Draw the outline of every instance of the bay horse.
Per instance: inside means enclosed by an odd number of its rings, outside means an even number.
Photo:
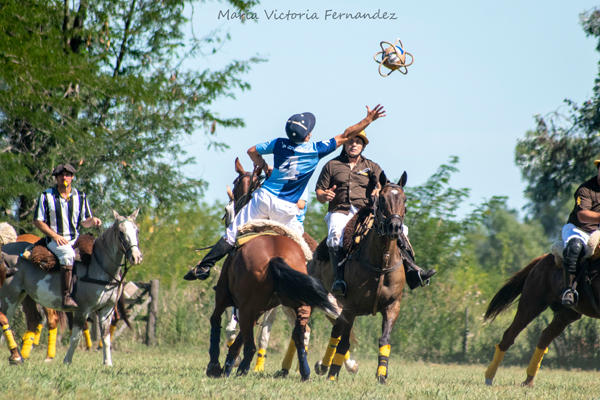
[[[238,158],[235,158],[235,171],[239,174],[233,183],[233,190],[227,186],[227,192],[229,199],[224,218],[227,227],[239,210],[248,203],[253,192],[261,186],[264,177],[260,175],[260,168],[256,168],[251,172],[246,172]],[[270,334],[274,322],[277,315],[277,307],[265,312],[259,331],[259,348],[254,372],[264,372],[264,367]],[[282,365],[281,370],[277,372],[276,377],[284,377],[288,375],[292,365],[296,347],[293,338],[289,343]],[[237,323],[236,316],[232,313],[226,328],[227,343],[229,347],[234,341],[237,335],[236,327]],[[350,358],[349,352],[344,365],[349,373],[358,373],[358,363]],[[337,313],[326,316],[334,324],[335,316],[341,312],[341,306],[330,294],[329,299]],[[287,320],[291,326],[295,326],[295,312],[291,309],[282,307]],[[313,253],[316,249],[316,241],[304,238]],[[310,338],[310,328],[307,324],[304,345],[308,346]]]
[[[495,355],[485,374],[485,381],[486,385],[492,385],[499,366],[506,352],[513,344],[516,338],[523,329],[545,310],[550,307],[554,314],[553,319],[542,333],[539,339],[527,370],[526,380],[521,384],[532,388],[534,379],[540,367],[543,357],[552,341],[562,333],[568,325],[580,319],[583,315],[593,318],[600,318],[600,311],[597,298],[600,293],[600,279],[593,279],[600,271],[600,260],[590,261],[588,271],[588,276],[583,276],[578,288],[579,296],[578,304],[573,308],[562,307],[560,292],[564,287],[563,272],[558,268],[559,264],[553,254],[546,254],[533,260],[524,268],[513,275],[502,287],[494,297],[490,303],[485,314],[485,320],[492,320],[512,305],[520,295],[517,312],[512,323],[505,332],[500,343],[496,345]]]
[[[124,217],[113,211],[115,222],[94,241],[91,264],[87,267],[80,263],[75,264],[75,273],[78,277],[73,295],[79,307],[73,313],[74,324],[70,340],[70,346],[63,361],[66,365],[72,363],[73,355],[81,337],[83,327],[87,317],[92,312],[97,312],[100,317],[103,342],[103,365],[112,365],[109,328],[111,316],[121,287],[127,260],[132,266],[142,262],[142,255],[138,243],[138,229],[135,222],[139,209],[128,217]],[[14,314],[16,307],[28,295],[36,302],[46,307],[62,311],[62,300],[58,272],[46,272],[26,259],[20,258],[17,264],[19,270],[6,281],[0,289],[0,311],[10,320]]]
[[[381,182],[382,187],[379,194],[374,201],[374,224],[355,252],[348,257],[345,263],[345,272],[347,292],[345,298],[337,298],[343,306],[343,311],[332,328],[329,346],[322,361],[315,366],[318,374],[325,374],[329,368],[328,380],[336,380],[350,346],[350,335],[354,321],[357,316],[381,313],[383,317],[382,334],[379,340],[379,361],[376,376],[380,383],[386,383],[388,372],[388,364],[390,352],[390,334],[399,314],[405,280],[403,261],[397,243],[398,236],[402,230],[405,212],[406,197],[403,189],[408,178],[405,171],[397,184]],[[333,270],[328,257],[324,261],[315,256],[308,266],[310,275],[320,278],[326,287],[331,287],[334,279]]]

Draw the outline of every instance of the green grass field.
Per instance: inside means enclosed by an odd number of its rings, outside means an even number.
[[[315,398],[330,399],[515,399],[529,398],[540,399],[600,399],[600,383],[598,372],[541,368],[534,389],[523,388],[518,384],[525,379],[525,367],[500,367],[494,387],[483,385],[485,365],[430,364],[404,361],[392,353],[388,385],[380,385],[375,381],[376,359],[364,360],[359,357],[361,371],[353,377],[343,370],[337,382],[330,382],[312,372],[310,382],[302,383],[297,372],[286,379],[275,379],[271,376],[280,366],[281,354],[272,352],[267,359],[266,373],[226,379],[208,379],[204,373],[208,358],[206,349],[180,347],[171,349],[167,347],[147,348],[141,346],[113,351],[113,367],[102,367],[102,352],[77,350],[72,366],[64,366],[61,361],[67,349],[60,347],[53,363],[44,363],[45,349],[35,348],[27,363],[19,367],[11,367],[5,362],[0,383],[0,399],[73,398],[134,399],[138,398],[211,399],[216,398],[239,399],[311,399]],[[316,351],[308,356],[311,368],[318,359]]]

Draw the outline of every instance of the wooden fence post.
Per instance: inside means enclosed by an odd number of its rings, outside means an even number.
[[[148,314],[146,334],[146,344],[149,346],[154,346],[157,344],[156,337],[156,324],[158,312],[159,283],[159,280],[152,280],[150,284],[150,303],[148,307]]]
[[[465,312],[465,330],[464,334],[463,351],[463,356],[464,360],[467,360],[468,352],[468,344],[469,330],[468,325],[469,309],[470,308],[466,307]]]

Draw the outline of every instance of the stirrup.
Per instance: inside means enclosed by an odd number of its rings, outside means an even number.
[[[564,290],[564,291],[561,298],[561,304],[566,307],[572,308],[577,306],[578,302],[579,296],[577,291],[570,288],[568,288]],[[566,304],[567,302],[566,295],[569,294],[573,294],[573,303],[572,305]]]
[[[422,276],[421,275],[422,270],[416,271],[420,281],[420,286],[423,287],[428,286],[430,283],[430,278],[423,280]]]
[[[335,296],[339,296],[340,295],[345,297],[346,295],[346,286],[345,281],[341,280],[337,280],[332,284],[331,293],[331,294]],[[342,288],[335,288],[337,284],[342,286]],[[341,293],[338,292],[342,291],[341,292]]]

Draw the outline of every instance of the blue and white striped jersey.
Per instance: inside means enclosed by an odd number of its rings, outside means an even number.
[[[262,187],[279,198],[296,204],[301,197],[320,159],[335,151],[337,144],[334,138],[327,141],[315,142],[308,142],[296,143],[286,138],[279,138],[256,145],[257,152],[262,155],[273,154],[274,158],[274,168],[271,175],[264,183]]]
[[[38,204],[34,216],[34,220],[39,220],[44,222],[53,230],[70,241],[78,237],[82,221],[92,217],[92,215],[85,193],[79,192],[73,187],[67,201],[63,198],[56,187],[45,190],[38,200]]]

